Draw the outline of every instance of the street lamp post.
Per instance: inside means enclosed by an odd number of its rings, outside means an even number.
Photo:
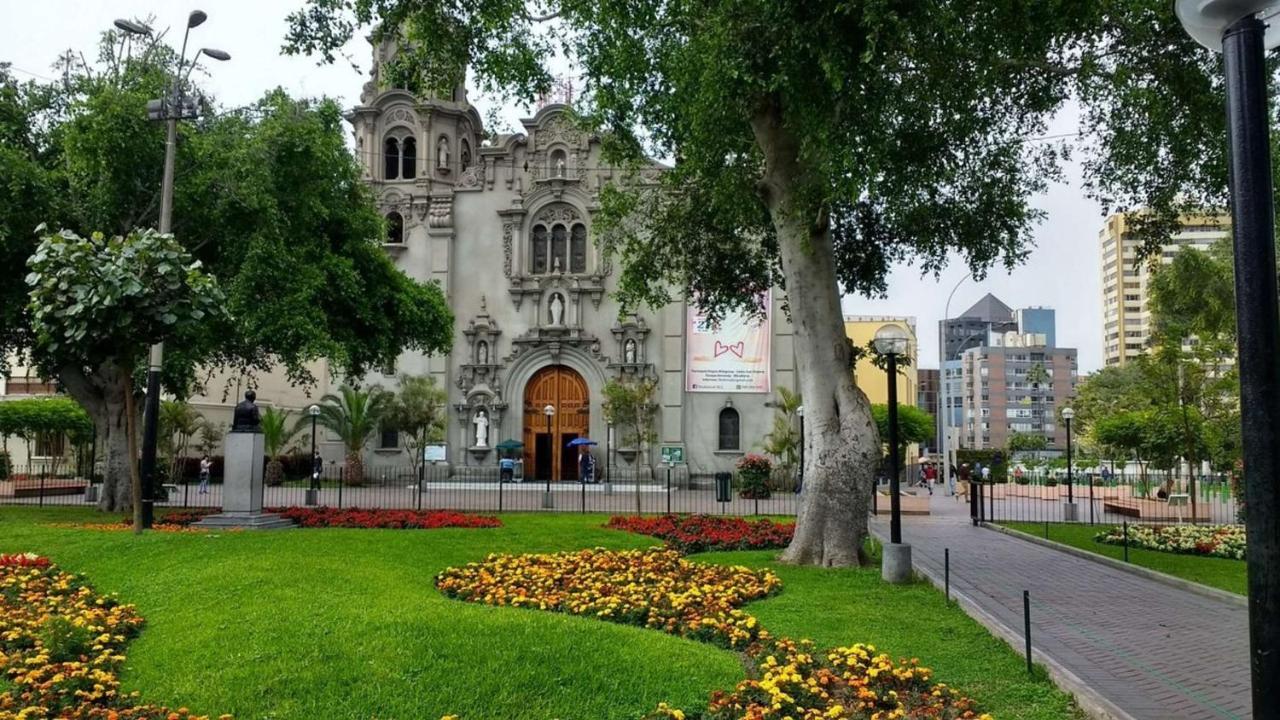
[[[799,468],[798,479],[796,489],[797,493],[801,491],[803,487],[805,464],[805,431],[804,416],[805,412],[803,404],[797,408],[797,414],[799,421]]]
[[[909,336],[905,330],[896,324],[886,324],[876,332],[874,342],[877,351],[887,359],[889,448],[890,460],[890,544],[883,547],[882,578],[891,583],[905,583],[911,578],[911,559],[910,546],[902,543],[899,470],[900,466],[897,397],[897,359],[908,352]]]
[[[1074,410],[1070,407],[1066,407],[1060,412],[1066,424],[1067,479],[1066,483],[1068,494],[1067,502],[1064,508],[1064,521],[1074,521],[1078,519],[1077,507],[1074,502],[1073,491],[1073,467],[1071,423],[1074,416]]]
[[[317,437],[316,432],[317,420],[320,413],[320,406],[313,404],[307,409],[311,419],[311,460],[312,466],[311,485],[306,494],[306,505],[317,505],[318,499],[319,481],[322,464],[317,454]]]
[[[554,507],[554,501],[551,488],[552,475],[554,471],[555,463],[556,442],[552,432],[552,421],[556,413],[556,409],[552,404],[547,404],[543,410],[547,423],[548,446],[551,456],[548,458],[549,464],[544,494],[541,507],[549,509]]]
[[[201,55],[206,55],[220,61],[230,60],[230,54],[217,49],[203,48],[187,63],[185,53],[190,31],[204,22],[208,16],[202,10],[193,10],[189,15],[176,73],[170,78],[165,98],[148,102],[148,119],[166,121],[166,140],[160,204],[159,233],[167,234],[171,233],[176,147],[177,121],[183,118],[194,118],[196,114],[195,106],[184,103],[183,88]],[[160,378],[163,359],[163,342],[151,346],[149,355],[140,467],[142,497],[134,499],[142,505],[141,527],[151,527],[154,515],[155,471],[157,451]],[[116,19],[113,25],[128,35],[150,36],[154,32],[146,25],[123,19]]]
[[[1280,306],[1278,302],[1267,90],[1270,74],[1266,64],[1266,50],[1280,45],[1280,27],[1263,22],[1280,14],[1280,4],[1272,0],[1178,0],[1174,9],[1189,35],[1207,48],[1224,53],[1233,242],[1235,259],[1235,286],[1243,466],[1245,490],[1250,638],[1250,658],[1253,716],[1258,720],[1274,720],[1280,717],[1280,589],[1280,491],[1274,480],[1280,473],[1280,362]]]
[[[940,407],[940,437],[939,446],[943,471],[943,483],[953,495],[948,446],[949,441],[948,432],[950,426],[949,387],[946,374],[946,363],[947,359],[946,344],[946,328],[949,317],[949,305],[955,293],[963,282],[971,278],[972,274],[966,274],[952,289],[944,306],[944,313],[939,328],[939,377],[941,386],[940,391],[942,395]]]

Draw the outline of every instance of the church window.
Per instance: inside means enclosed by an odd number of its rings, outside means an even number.
[[[386,138],[384,145],[384,160],[385,180],[394,180],[399,178],[400,160],[400,143],[398,139],[394,138]]]
[[[536,225],[533,230],[532,251],[533,263],[532,272],[535,274],[545,274],[548,270],[548,240],[546,227],[542,225]]]
[[[400,213],[393,211],[386,215],[387,231],[386,242],[399,244],[404,242],[404,225],[403,218]]]
[[[718,450],[740,450],[740,416],[737,410],[731,407],[726,407],[719,412],[718,445]]]
[[[416,166],[417,162],[416,151],[416,143],[415,139],[411,137],[406,137],[402,143],[402,159],[401,161],[402,171],[401,175],[403,179],[412,179],[416,178]]]
[[[571,232],[570,249],[570,272],[575,273],[586,273],[586,230],[584,225],[579,223],[573,225]]]
[[[379,449],[397,449],[399,446],[399,435],[398,430],[392,427],[383,426],[380,430]]]
[[[551,255],[551,267],[552,271],[561,270],[565,270],[567,266],[566,245],[567,245],[566,230],[565,225],[557,224],[552,228]]]

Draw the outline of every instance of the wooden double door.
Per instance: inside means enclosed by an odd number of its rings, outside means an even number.
[[[586,383],[580,374],[566,366],[554,365],[539,370],[526,385],[524,396],[523,440],[524,444],[524,468],[526,479],[549,480],[578,480],[578,447],[567,447],[568,443],[577,437],[588,437],[589,427],[590,398]],[[549,422],[545,410],[548,405],[556,410]]]

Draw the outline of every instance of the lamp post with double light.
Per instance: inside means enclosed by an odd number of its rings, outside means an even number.
[[[552,422],[556,412],[554,405],[548,404],[543,408],[543,413],[546,418],[548,441],[547,445],[549,454],[547,469],[546,484],[542,504],[542,508],[554,508],[554,501],[551,488],[552,477],[555,465],[555,454],[558,450],[554,435],[552,433]]]
[[[882,579],[892,583],[905,583],[911,578],[911,547],[902,542],[899,474],[900,470],[897,395],[897,368],[898,358],[908,353],[910,340],[908,333],[898,324],[886,324],[876,331],[874,342],[876,351],[887,359],[888,405],[888,439],[890,463],[889,491],[890,495],[890,543],[883,548]]]
[[[191,119],[197,117],[198,111],[192,98],[185,97],[183,90],[201,55],[220,61],[229,61],[230,55],[224,51],[211,48],[202,48],[188,61],[185,54],[191,29],[204,23],[208,16],[202,10],[192,10],[189,15],[176,70],[170,78],[164,99],[149,101],[147,105],[148,119],[166,122],[166,143],[160,202],[159,233],[166,234],[171,232],[178,119]],[[155,472],[157,450],[160,379],[163,356],[163,343],[155,343],[150,350],[148,368],[140,465],[142,492],[142,527],[151,527],[154,516]],[[115,27],[130,36],[153,36],[153,30],[145,24],[118,18],[114,23]]]
[[[1277,298],[1273,195],[1269,133],[1267,50],[1280,46],[1280,2],[1272,0],[1176,0],[1175,11],[1189,36],[1212,51],[1224,53],[1224,60],[1234,264],[1243,467],[1245,488],[1252,708],[1255,720],[1280,719],[1280,573],[1280,490],[1275,479],[1280,476],[1280,362],[1280,303]]]

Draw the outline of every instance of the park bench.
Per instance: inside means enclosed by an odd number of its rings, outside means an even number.
[[[0,495],[18,498],[24,498],[60,495],[71,495],[83,493],[87,483],[82,479],[67,479],[45,478],[42,483],[41,478],[26,478],[21,480],[11,480],[0,482]]]
[[[1136,498],[1118,498],[1103,500],[1104,511],[1143,520],[1160,521],[1175,521],[1192,520],[1189,496],[1182,494],[1172,495],[1173,503],[1168,501]],[[1208,521],[1208,509],[1207,503],[1199,503],[1196,508],[1195,521]]]

